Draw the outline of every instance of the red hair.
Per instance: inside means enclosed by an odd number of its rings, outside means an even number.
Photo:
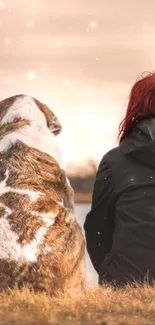
[[[130,132],[135,123],[139,120],[144,119],[148,117],[155,116],[155,72],[151,72],[146,75],[142,74],[142,75],[141,79],[136,82],[132,88],[130,93],[129,100],[125,117],[120,124],[119,129],[119,134],[118,136],[119,142],[120,144],[123,140]]]

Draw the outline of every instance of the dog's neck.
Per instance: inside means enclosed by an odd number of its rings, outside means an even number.
[[[20,141],[29,146],[39,150],[48,154],[52,157],[55,158],[58,163],[61,164],[61,154],[57,143],[56,138],[51,132],[47,126],[47,123],[44,114],[40,111],[36,105],[33,100],[27,97],[23,100],[19,100],[9,109],[7,113],[4,117],[1,122],[1,126],[4,130],[3,134],[0,140],[0,152],[8,151],[10,147],[18,141]],[[21,127],[11,132],[5,134],[5,124],[7,129],[8,123],[12,124],[15,119],[23,119],[28,120],[29,124]]]

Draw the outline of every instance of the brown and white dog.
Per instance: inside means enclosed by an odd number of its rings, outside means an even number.
[[[59,134],[61,130],[61,126],[57,118],[49,108],[31,96],[23,95],[19,95],[11,97],[0,102],[0,291],[12,287],[16,284],[20,287],[24,285],[29,285],[36,291],[44,291],[51,295],[58,290],[65,291],[74,287],[81,287],[85,279],[85,244],[81,229],[74,217],[74,195],[64,171],[60,167],[61,161],[60,152],[56,143],[55,135]]]

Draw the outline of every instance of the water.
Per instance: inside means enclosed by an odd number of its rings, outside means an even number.
[[[83,226],[85,219],[86,215],[90,209],[90,204],[76,204],[76,218],[83,230]],[[92,265],[92,264],[88,255],[86,251],[86,259],[87,277],[88,281],[90,281],[94,283],[97,283],[98,279],[98,276]]]

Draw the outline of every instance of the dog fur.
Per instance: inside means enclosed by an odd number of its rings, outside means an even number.
[[[48,107],[32,97],[25,95],[17,95],[0,102],[0,291],[4,290],[15,285],[19,287],[26,285],[30,286],[36,291],[44,291],[51,295],[58,290],[64,291],[83,286],[85,279],[85,244],[81,229],[75,218],[74,205],[74,192],[70,185],[65,173],[61,167],[61,157],[59,149],[56,142],[55,135],[59,134],[62,128],[60,123],[56,116]]]

